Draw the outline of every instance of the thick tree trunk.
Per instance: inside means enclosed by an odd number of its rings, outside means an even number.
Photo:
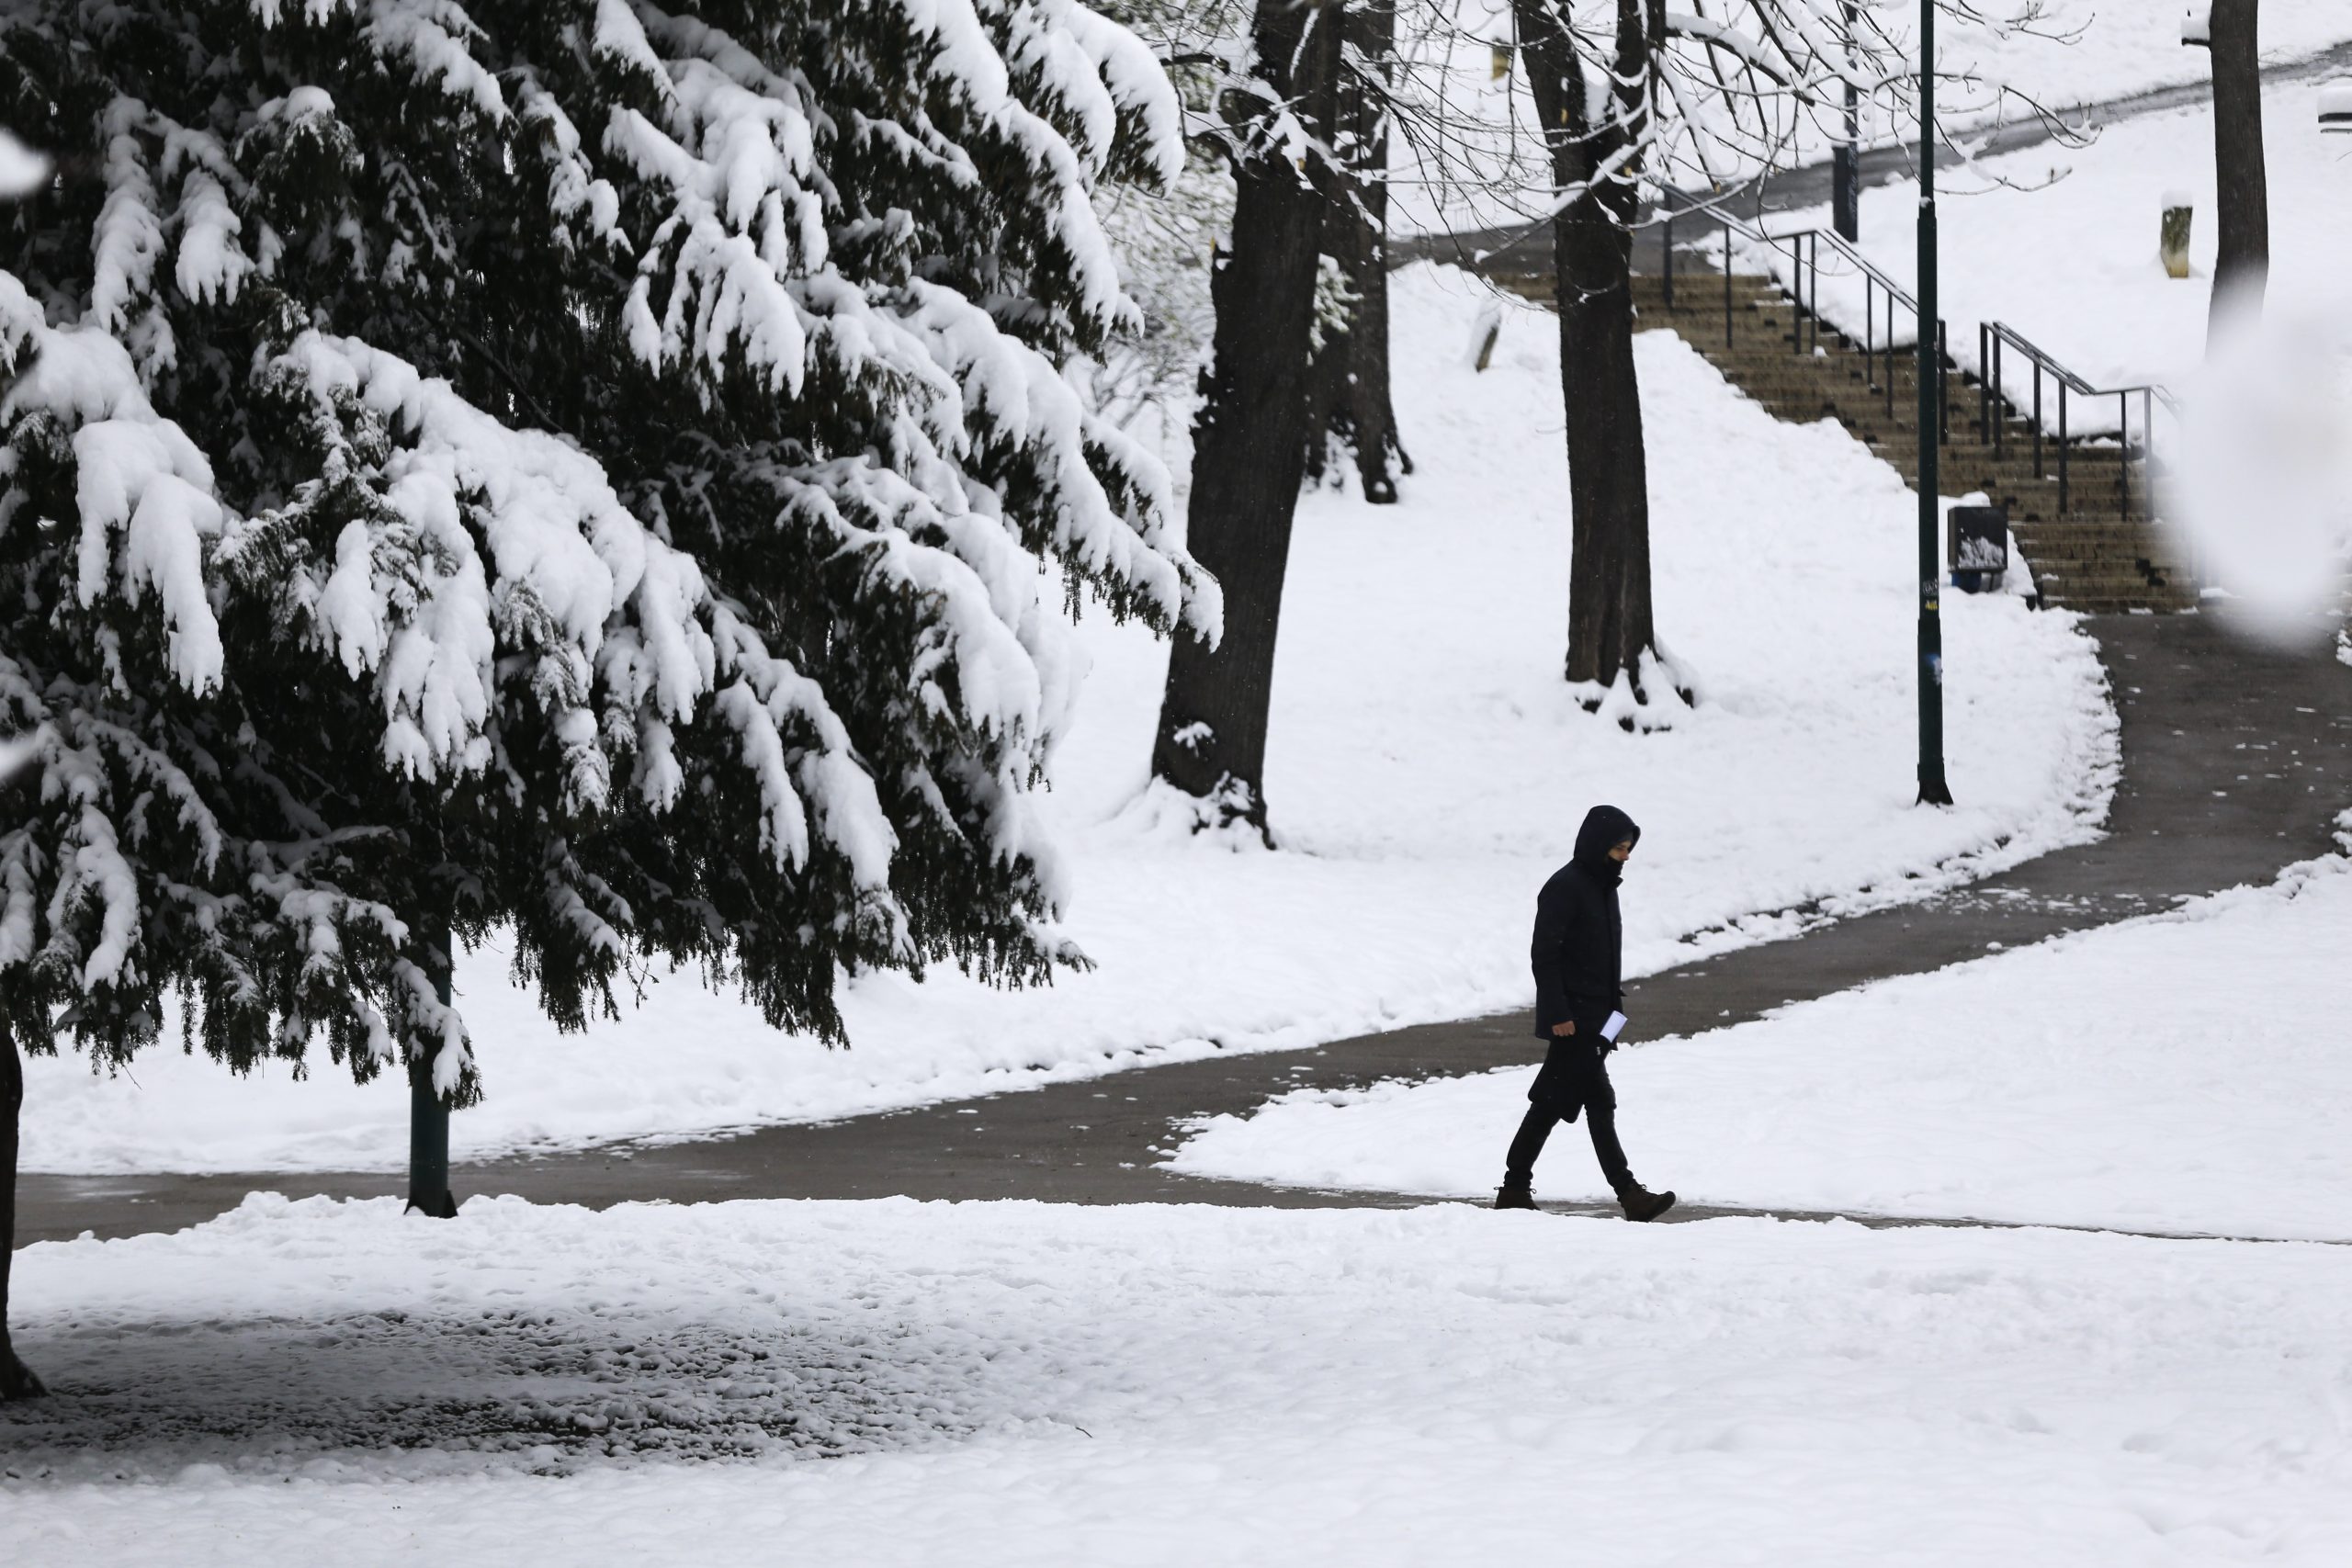
[[[2258,0],[2214,0],[2211,14],[2211,49],[2213,77],[2218,251],[2209,319],[2209,334],[2234,314],[2258,314],[2263,299],[2269,257],[2266,167],[2257,34]]]
[[[452,1220],[459,1213],[449,1181],[449,1104],[435,1088],[435,1066],[441,1045],[412,1046],[408,1065],[411,1096],[410,1185],[406,1211]],[[427,917],[424,932],[434,953],[431,969],[436,998],[446,1008],[453,995],[454,945],[450,921],[445,917]]]
[[[1601,204],[1580,202],[1555,224],[1555,258],[1559,285],[1563,391],[1568,451],[1572,554],[1566,680],[1607,686],[1623,671],[1639,685],[1642,655],[1654,648],[1644,429],[1634,360],[1627,234],[1603,216],[1577,210]]]
[[[1188,514],[1189,548],[1224,590],[1224,629],[1216,649],[1182,637],[1174,641],[1152,762],[1153,775],[1209,804],[1215,821],[1247,820],[1264,831],[1263,764],[1279,612],[1291,530],[1306,460],[1311,327],[1323,197],[1267,132],[1255,102],[1235,108],[1241,141],[1230,248],[1217,257],[1211,286],[1216,319],[1212,363],[1193,431],[1194,454]],[[1340,55],[1340,5],[1259,0],[1252,37],[1262,76],[1312,130],[1328,133]]]
[[[19,1143],[19,1122],[24,1089],[23,1064],[13,1038],[0,1031],[0,1177],[5,1177],[6,1186],[0,1189],[0,1402],[38,1396],[46,1390],[15,1353],[8,1327],[10,1274],[14,1244],[15,1189]]]
[[[1340,85],[1337,115],[1351,180],[1334,180],[1320,250],[1339,262],[1354,298],[1346,327],[1329,335],[1314,360],[1306,475],[1317,481],[1336,471],[1343,453],[1352,457],[1366,500],[1382,505],[1397,500],[1396,474],[1412,470],[1397,434],[1390,389],[1386,236],[1388,143],[1382,96],[1353,73]],[[1351,6],[1343,34],[1367,69],[1385,72],[1394,51],[1396,16],[1392,0]]]
[[[1357,284],[1358,302],[1349,333],[1350,437],[1365,499],[1378,504],[1393,503],[1398,497],[1398,476],[1412,473],[1412,460],[1402,446],[1393,405],[1390,367],[1388,272],[1385,241],[1385,193],[1384,185],[1366,194],[1380,226],[1365,230],[1369,244]]]
[[[1551,144],[1555,185],[1576,195],[1554,218],[1554,249],[1568,458],[1572,548],[1566,680],[1606,687],[1626,673],[1639,701],[1645,655],[1654,653],[1645,457],[1638,382],[1632,341],[1631,228],[1636,197],[1630,178],[1606,180],[1602,175],[1645,130],[1634,118],[1648,73],[1648,10],[1640,0],[1620,0],[1617,77],[1626,86],[1599,104],[1589,103],[1584,71],[1555,0],[1517,0],[1518,30],[1538,114]]]

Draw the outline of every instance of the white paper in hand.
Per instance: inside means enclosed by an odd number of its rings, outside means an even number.
[[[1625,1015],[1618,1011],[1611,1011],[1600,1031],[1602,1038],[1613,1043],[1628,1021]]]

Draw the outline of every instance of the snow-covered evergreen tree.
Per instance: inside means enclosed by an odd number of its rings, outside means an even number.
[[[435,998],[447,938],[511,926],[519,976],[567,1025],[605,1008],[630,964],[698,960],[781,1025],[837,1038],[836,971],[951,961],[1010,984],[1041,979],[1069,954],[1049,931],[1057,882],[1027,800],[1081,674],[1053,595],[1091,592],[1163,629],[1215,635],[1216,590],[1170,536],[1169,479],[1158,462],[1082,406],[1059,367],[1135,323],[1090,198],[1101,181],[1169,181],[1182,160],[1177,100],[1145,47],[1076,0],[709,0],[664,7],[625,0],[16,0],[0,12],[0,118],[57,158],[56,180],[0,217],[0,732],[27,755],[0,792],[0,1066],[69,1038],[112,1062],[151,1040],[175,991],[190,1041],[238,1067],[321,1043],[360,1076],[422,1054],[453,1099],[473,1088],[462,1020]]]

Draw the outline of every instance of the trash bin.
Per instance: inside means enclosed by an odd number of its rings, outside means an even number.
[[[1962,505],[1950,509],[1948,531],[1951,585],[1966,592],[1982,592],[1999,589],[2007,577],[2008,563],[2008,534],[2006,507],[1997,505]]]

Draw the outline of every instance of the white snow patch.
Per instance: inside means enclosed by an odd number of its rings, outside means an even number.
[[[2027,118],[2026,99],[2079,123],[2084,107],[2211,81],[2211,53],[2181,45],[2180,7],[2153,0],[1996,0],[1996,4],[1938,8],[1939,121],[1964,151],[1989,130]],[[1391,181],[1393,230],[1399,233],[1436,233],[1524,224],[1548,209],[1550,182],[1521,59],[1499,80],[1491,75],[1491,47],[1514,38],[1510,0],[1475,0],[1447,12],[1450,28],[1403,29],[1411,67],[1406,74],[1407,96],[1424,102],[1444,94],[1442,133],[1395,139]],[[2266,67],[2293,65],[2352,39],[2352,14],[2340,0],[2263,0],[2259,50]],[[1844,122],[1837,106],[1823,104],[1797,117],[1781,164],[1826,163]],[[1862,6],[1862,15],[1892,42],[1892,58],[1916,73],[1918,5]],[[1886,96],[1873,94],[1861,105],[1861,137],[1866,145],[1885,146],[1916,138],[1916,109],[1890,112]],[[1719,129],[1725,120],[1724,105],[1693,95],[1679,111]],[[1878,223],[1865,209],[1864,234],[1909,233],[1907,209]],[[2301,120],[2273,122],[2270,151],[2275,157],[2288,135],[2307,139],[2308,111]],[[1718,146],[1710,162],[1717,171],[1743,174],[1754,162]],[[1794,7],[1790,19],[1817,26],[1826,5]],[[1687,158],[1677,178],[1687,186],[1705,186]],[[1679,17],[1719,31],[1726,12],[1712,12],[1715,21]],[[2053,154],[2044,149],[2021,156],[2048,164]],[[2149,213],[2146,243],[2153,257],[2154,214]],[[2177,185],[2177,172],[2166,168],[2157,177]]]
[[[1976,322],[2004,321],[2097,388],[2181,383],[2205,360],[2217,233],[2210,107],[2117,123],[2086,149],[2033,148],[1939,176],[1939,298],[1954,359],[1972,373],[1981,367]],[[2298,82],[2264,93],[2271,247],[2265,312],[2290,331],[2310,333],[2343,356],[2352,299],[2352,168],[2340,140],[2315,131],[2319,85]],[[1917,183],[1902,182],[1863,191],[1860,217],[1863,251],[1905,288],[1916,277]],[[2191,228],[2189,278],[2169,278],[2157,251],[2162,211],[2186,193],[2199,214]],[[1826,264],[1819,281],[1820,309],[1832,322],[1862,333],[1865,283]],[[2067,410],[2072,434],[2114,431],[2120,414],[2115,400],[2073,397]],[[2032,367],[2012,352],[2003,355],[2003,383],[2018,407],[2031,406]],[[1775,215],[1774,232],[1827,226],[1826,208]],[[2058,386],[2044,378],[2043,419],[2056,428]],[[1788,276],[1786,253],[1767,251],[1747,259]],[[2141,399],[2128,406],[2135,437],[2143,426]],[[2160,457],[2170,429],[2158,406]],[[1912,334],[1909,318],[1897,316],[1897,336]]]
[[[2351,1248],[1740,1221],[1654,1227],[1453,1208],[1308,1213],[892,1202],[627,1206],[603,1213],[477,1199],[455,1223],[401,1217],[397,1205],[263,1199],[180,1235],[32,1246],[17,1256],[17,1343],[61,1394],[0,1411],[8,1561],[18,1568],[312,1564],[326,1540],[343,1560],[486,1568],[519,1562],[932,1564],[1273,1562],[1375,1568],[1575,1560],[1611,1562],[2096,1565],[2253,1561],[2330,1568],[2352,1556]]]
[[[1611,1057],[1622,1136],[1640,1179],[1702,1203],[2352,1241],[2352,1166],[2343,1158],[2344,1128],[2352,1112],[2352,1060],[2340,1047],[2352,1003],[2352,863],[2334,856],[2291,871],[2274,886],[2234,890],[2163,915],[1867,987],[1706,1034],[1640,1043]],[[1334,1188],[1446,1194],[1491,1193],[1533,1069],[1513,1069],[1418,1086],[1385,1084],[1359,1095],[1296,1092],[1246,1118],[1214,1117],[1169,1162],[1186,1173]],[[1537,1174],[1538,1194],[1566,1198],[1604,1192],[1582,1127],[1557,1129]],[[2247,770],[2278,769],[2281,755],[2248,747]],[[1639,1040],[1639,993],[1627,1002]]]
[[[13,199],[30,194],[49,180],[51,165],[48,156],[28,146],[6,130],[0,128],[0,199]]]

